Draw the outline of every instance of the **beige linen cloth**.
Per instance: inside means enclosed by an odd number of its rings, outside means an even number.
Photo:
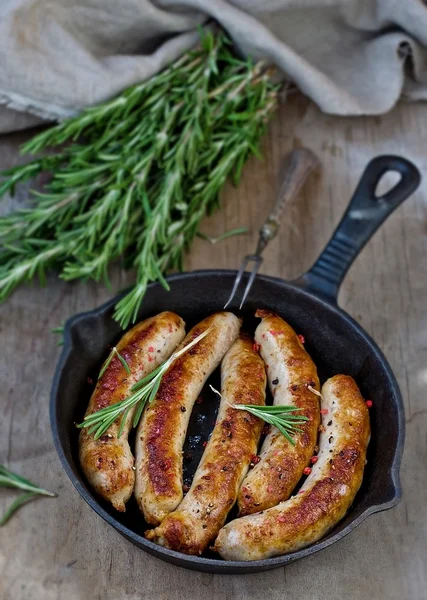
[[[0,0],[0,131],[24,128],[44,119],[57,120],[75,114],[84,107],[111,97],[127,86],[150,77],[198,41],[197,26],[213,19],[227,30],[241,52],[271,61],[325,112],[342,115],[379,114],[389,110],[401,96],[414,100],[427,99],[427,0],[135,0]]]

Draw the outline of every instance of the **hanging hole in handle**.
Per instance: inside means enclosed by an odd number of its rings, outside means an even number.
[[[375,192],[375,198],[382,198],[399,184],[402,179],[402,174],[395,170],[390,170],[382,175],[376,187]]]

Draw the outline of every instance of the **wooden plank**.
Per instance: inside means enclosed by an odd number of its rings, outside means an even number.
[[[59,353],[50,329],[74,313],[99,305],[110,296],[101,285],[60,282],[51,276],[47,288],[29,287],[19,290],[0,310],[0,328],[2,344],[2,418],[0,422],[0,461],[60,494],[58,500],[40,499],[26,506],[0,533],[0,597],[6,600],[101,599],[146,600],[203,599],[222,600],[296,597],[328,600],[369,598],[383,600],[421,600],[427,587],[425,560],[427,553],[427,481],[426,452],[427,406],[424,398],[427,381],[427,179],[414,197],[398,210],[368,245],[347,276],[340,295],[340,303],[373,336],[387,355],[404,393],[408,425],[402,476],[404,499],[394,511],[375,515],[340,543],[301,562],[268,573],[245,576],[222,576],[196,573],[169,565],[140,551],[118,535],[82,501],[61,469],[51,440],[48,418],[48,399],[52,375]],[[323,171],[288,210],[279,237],[267,250],[262,272],[293,279],[309,267],[319,253],[344,210],[363,169],[370,158],[381,153],[398,153],[413,159],[423,172],[427,172],[427,129],[424,105],[400,105],[385,117],[359,118],[337,118],[321,114],[308,100],[295,93],[282,106],[264,142],[265,162],[253,160],[245,167],[243,183],[237,190],[228,185],[223,198],[223,209],[203,223],[203,231],[214,235],[236,226],[248,226],[252,234],[228,240],[213,247],[197,239],[186,268],[237,267],[240,257],[254,248],[258,228],[272,203],[282,157],[292,148],[306,144],[321,156]],[[0,169],[16,163],[18,145],[29,133],[21,133],[0,138]],[[112,279],[117,289],[131,279],[117,272]],[[13,493],[0,491],[0,510],[4,510]]]

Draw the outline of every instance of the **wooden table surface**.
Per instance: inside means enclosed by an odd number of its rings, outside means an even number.
[[[427,455],[426,451],[427,411],[427,175],[420,189],[387,221],[354,264],[340,291],[340,303],[373,337],[385,353],[397,377],[404,396],[407,423],[406,442],[402,468],[403,500],[394,510],[372,516],[346,538],[327,549],[304,560],[270,572],[243,576],[222,576],[192,572],[165,563],[137,549],[106,524],[81,499],[63,471],[52,443],[49,425],[48,402],[52,376],[60,351],[50,330],[71,315],[99,305],[111,295],[102,285],[58,282],[53,276],[42,290],[38,286],[22,288],[0,309],[1,353],[1,377],[0,462],[60,495],[57,499],[37,499],[23,508],[0,532],[0,599],[5,600],[79,600],[94,599],[201,600],[246,600],[296,598],[347,600],[423,600],[427,592]],[[426,104],[400,105],[384,117],[340,118],[324,115],[309,101],[296,93],[283,104],[264,142],[265,161],[251,160],[245,169],[241,186],[236,190],[229,186],[223,196],[223,209],[203,224],[203,232],[218,234],[231,227],[248,226],[252,233],[212,246],[199,238],[185,264],[188,269],[215,267],[235,268],[243,255],[254,248],[257,230],[272,203],[282,156],[292,148],[305,144],[319,154],[324,168],[288,210],[278,238],[267,250],[262,271],[266,273],[292,279],[309,267],[323,247],[346,206],[367,160],[381,153],[399,153],[411,159],[427,174],[427,113]],[[18,144],[28,137],[28,132],[0,137],[0,169],[16,163]],[[0,492],[0,511],[4,510],[15,494],[3,488]],[[112,277],[117,290],[130,280],[117,273]]]

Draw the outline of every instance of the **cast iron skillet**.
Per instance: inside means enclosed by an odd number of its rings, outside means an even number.
[[[352,375],[356,380],[364,396],[373,400],[371,412],[372,436],[363,483],[350,511],[332,532],[319,542],[299,551],[275,558],[250,562],[223,561],[216,555],[207,553],[204,557],[189,556],[163,548],[145,539],[142,534],[147,527],[134,502],[130,500],[125,514],[118,513],[93,494],[82,475],[77,458],[77,431],[73,423],[81,421],[93,387],[89,382],[94,379],[108,351],[107,347],[119,339],[122,332],[112,316],[117,297],[97,309],[71,318],[66,324],[64,348],[55,372],[50,403],[50,418],[54,442],[65,471],[84,500],[111,525],[137,546],[168,562],[192,569],[214,573],[247,573],[266,570],[281,566],[323,549],[346,535],[369,515],[395,506],[401,498],[399,471],[404,442],[404,413],[401,395],[395,378],[383,354],[373,341],[353,319],[337,306],[337,296],[340,284],[354,259],[375,231],[393,210],[417,188],[421,178],[417,168],[407,160],[394,156],[380,156],[371,161],[365,171],[348,208],[330,241],[314,265],[305,275],[292,282],[266,276],[257,276],[242,313],[245,327],[253,331],[257,322],[254,317],[255,310],[260,307],[275,311],[306,337],[306,349],[317,364],[321,381],[335,374],[342,373]],[[205,270],[174,275],[168,279],[171,289],[169,293],[156,283],[149,287],[138,318],[143,319],[164,310],[173,310],[183,317],[189,327],[208,315],[223,308],[237,272],[228,270]],[[185,449],[192,454],[192,462],[185,461],[185,478],[191,478],[202,451],[202,443],[207,437],[215,419],[217,400],[206,391],[203,402],[195,407]],[[375,191],[380,178],[389,170],[400,172],[401,181],[383,197],[375,197]]]

